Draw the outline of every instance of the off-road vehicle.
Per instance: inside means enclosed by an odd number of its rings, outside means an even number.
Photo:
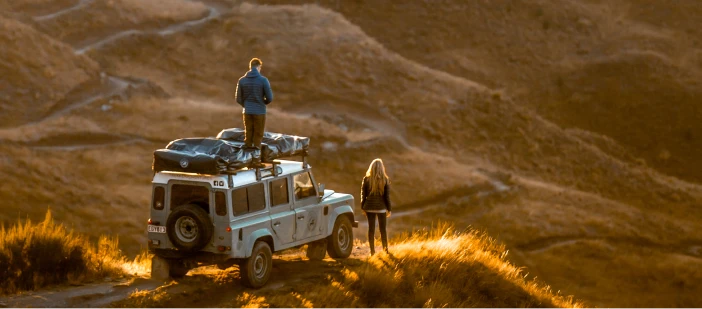
[[[239,265],[242,283],[250,287],[257,288],[263,286],[271,276],[273,252],[308,245],[307,256],[312,260],[322,260],[328,253],[331,258],[346,258],[351,254],[353,242],[353,228],[358,226],[353,213],[354,200],[352,195],[325,190],[323,184],[317,184],[307,159],[306,152],[301,161],[278,160],[260,163],[254,168],[242,168],[214,174],[202,174],[179,171],[155,170],[148,226],[148,248],[154,255],[152,262],[152,278],[183,277],[191,268],[215,264],[222,268]],[[187,157],[180,160],[181,167],[186,168],[189,163]]]

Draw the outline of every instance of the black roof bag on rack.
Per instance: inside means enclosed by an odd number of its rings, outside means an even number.
[[[185,172],[204,174],[218,174],[243,168],[257,162],[271,162],[275,159],[292,156],[305,155],[309,146],[309,138],[265,132],[261,150],[253,149],[243,149],[244,131],[240,129],[227,129],[219,133],[218,138],[187,138],[175,140],[168,144],[165,149],[159,149],[154,152],[154,159],[152,168],[154,172],[166,171]]]
[[[307,137],[268,132],[264,132],[261,148],[261,158],[263,162],[271,162],[276,159],[280,158],[304,155],[308,151],[310,139]],[[216,137],[219,139],[244,143],[245,133],[244,129],[235,128],[223,129]]]
[[[228,170],[235,170],[248,166],[257,159],[260,160],[260,150],[243,149],[243,142],[226,141],[213,138],[185,138],[173,141],[167,145],[166,149],[159,149],[154,152],[153,172],[168,171],[185,172],[205,174],[217,174],[226,172]]]

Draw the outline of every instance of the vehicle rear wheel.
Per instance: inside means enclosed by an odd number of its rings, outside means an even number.
[[[270,277],[272,270],[272,252],[270,246],[265,241],[257,241],[254,246],[251,257],[244,260],[240,266],[240,275],[243,285],[253,288],[259,288],[266,284]]]
[[[171,242],[175,247],[184,252],[189,253],[195,252],[205,247],[212,237],[214,228],[211,220],[207,212],[197,205],[187,204],[174,209],[168,217],[166,227],[167,234]]]
[[[325,239],[320,240],[309,243],[307,248],[306,255],[310,260],[316,261],[320,261],[324,259],[326,255],[327,245],[327,240]]]
[[[348,217],[343,214],[336,219],[332,233],[328,238],[327,243],[327,251],[330,257],[335,258],[346,258],[350,256],[353,245],[353,235],[352,226]]]

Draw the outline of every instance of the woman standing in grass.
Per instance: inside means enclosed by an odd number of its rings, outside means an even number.
[[[385,168],[382,160],[378,158],[372,161],[362,182],[361,199],[361,206],[368,220],[368,235],[370,246],[370,253],[372,256],[375,252],[374,241],[376,216],[378,220],[383,248],[387,253],[388,249],[388,245],[386,227],[386,218],[391,216],[391,208],[389,179],[385,171]]]

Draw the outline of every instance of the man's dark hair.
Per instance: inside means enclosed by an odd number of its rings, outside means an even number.
[[[249,68],[252,69],[254,67],[258,67],[262,65],[262,61],[258,58],[254,58],[250,60]]]

